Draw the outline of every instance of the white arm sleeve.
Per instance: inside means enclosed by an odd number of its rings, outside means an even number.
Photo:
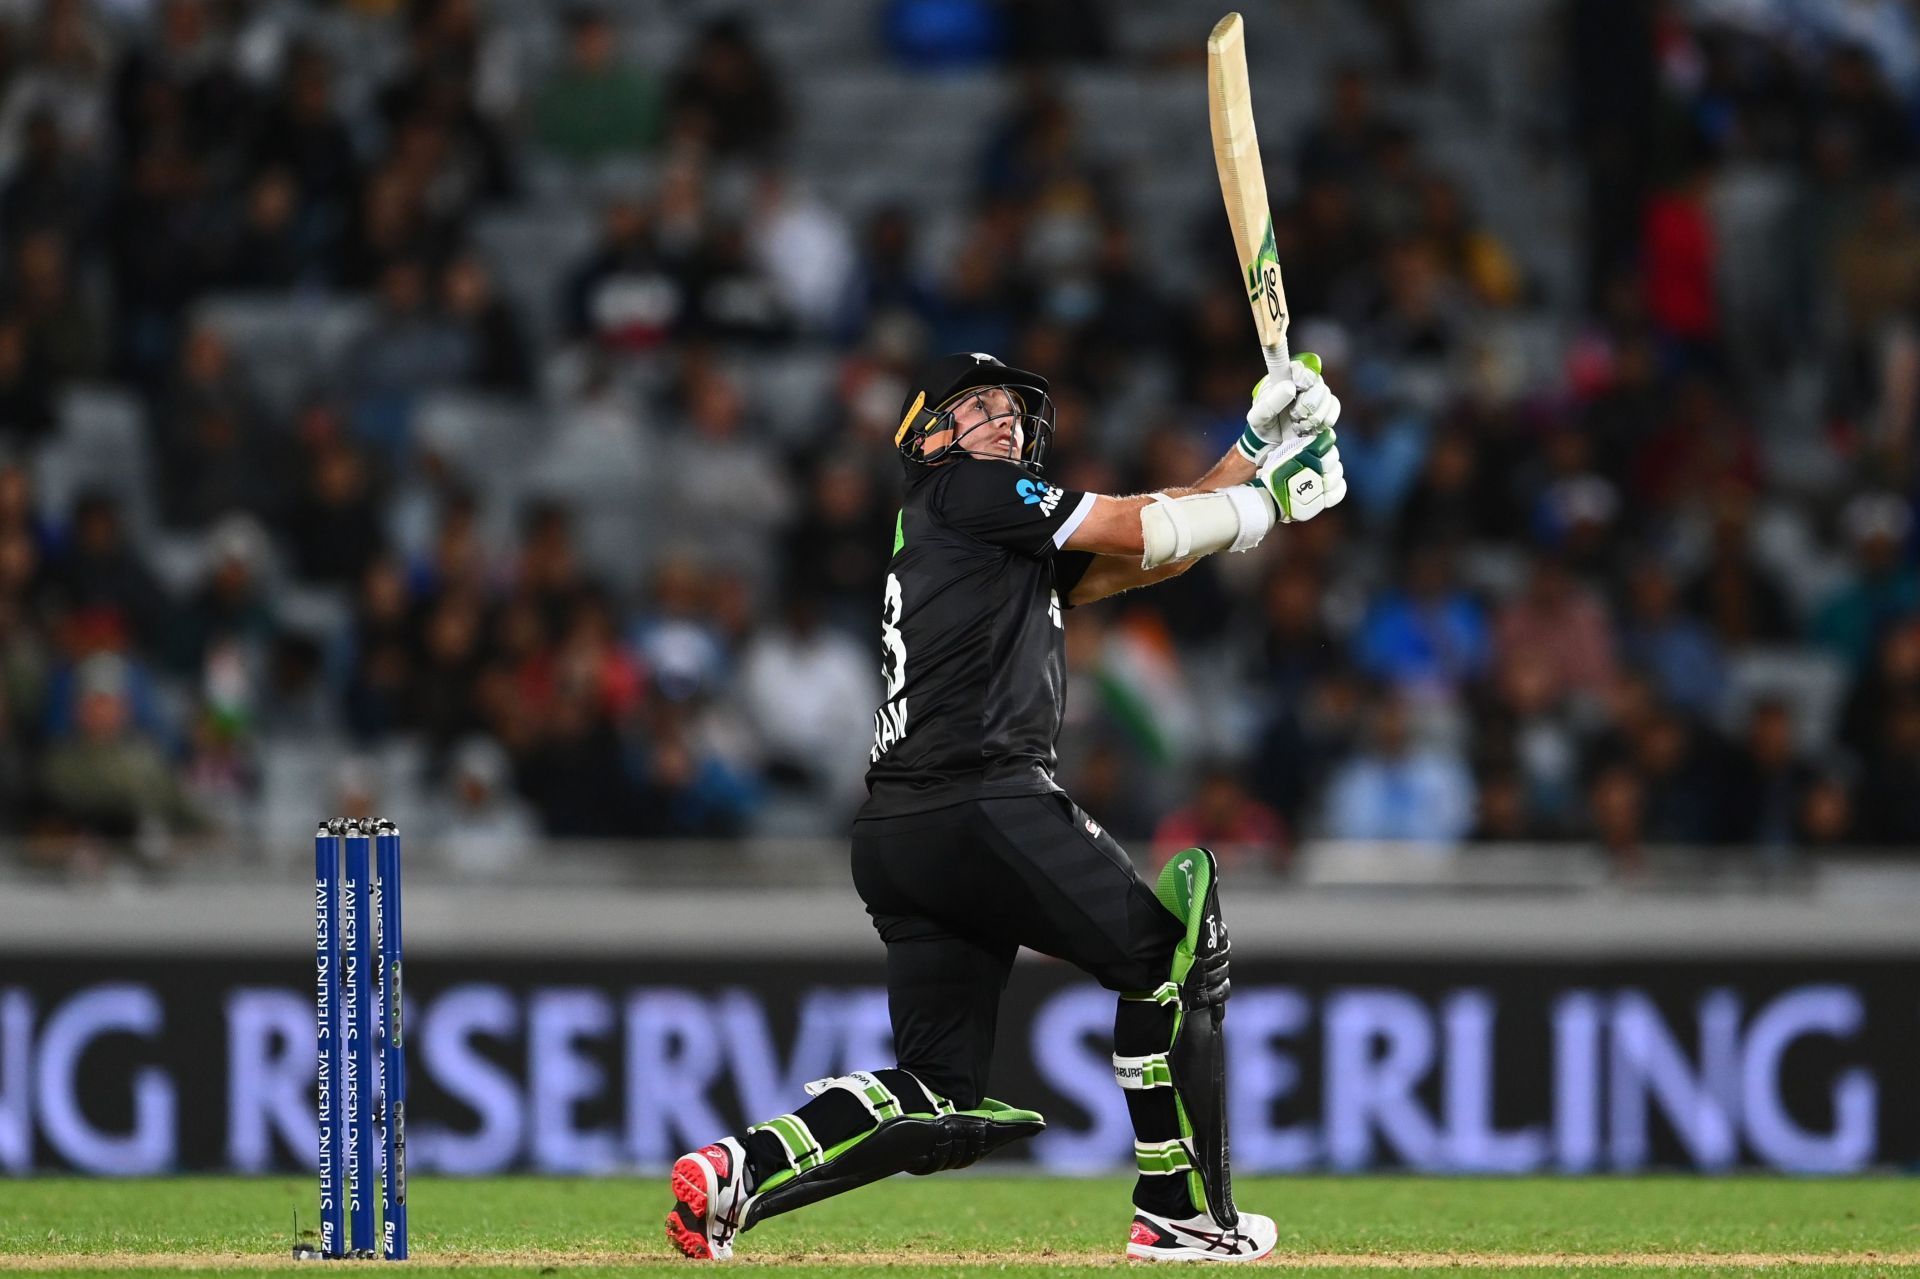
[[[1238,485],[1226,490],[1174,498],[1160,493],[1151,494],[1152,501],[1140,509],[1144,548],[1142,567],[1149,569],[1170,562],[1209,554],[1228,549],[1243,551],[1257,544],[1276,521],[1271,499],[1251,485]]]

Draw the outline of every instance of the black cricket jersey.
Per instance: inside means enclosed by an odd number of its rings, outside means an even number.
[[[1095,497],[1050,486],[1012,462],[962,456],[934,466],[912,464],[883,595],[881,644],[885,699],[876,713],[863,819],[920,812],[979,797],[1041,793],[1057,789],[1051,777],[1066,693],[1062,601],[1084,573],[1092,555],[1058,549],[1087,516]]]

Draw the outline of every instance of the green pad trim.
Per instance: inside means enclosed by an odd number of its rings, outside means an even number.
[[[776,1117],[750,1129],[749,1133],[764,1130],[771,1131],[778,1137],[795,1171],[806,1171],[823,1163],[827,1157],[803,1121],[792,1113]]]
[[[1152,991],[1123,993],[1120,997],[1122,1001],[1135,1002],[1154,1002],[1164,1006],[1177,1004],[1179,997],[1179,988],[1174,982],[1166,982]]]
[[[1169,1175],[1192,1171],[1193,1166],[1184,1144],[1178,1140],[1156,1143],[1135,1143],[1136,1164],[1142,1175]]]
[[[1171,973],[1171,982],[1177,986],[1185,980],[1194,960],[1204,906],[1211,888],[1212,862],[1200,848],[1189,848],[1175,855],[1162,870],[1155,889],[1156,897],[1164,907],[1185,925],[1185,936],[1176,948]]]
[[[1043,1117],[1036,1111],[1018,1108],[991,1098],[983,1098],[981,1107],[973,1110],[951,1112],[961,1114],[978,1116],[1003,1123],[1044,1123]]]

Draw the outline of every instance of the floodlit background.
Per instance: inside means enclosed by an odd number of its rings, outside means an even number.
[[[531,860],[537,840],[838,835],[859,795],[877,683],[872,618],[900,479],[888,446],[907,370],[928,353],[981,348],[1057,379],[1061,426],[1052,475],[1065,485],[1121,492],[1192,479],[1226,444],[1259,369],[1210,164],[1202,61],[1208,14],[1163,4],[920,2],[763,5],[14,0],[0,29],[5,296],[0,312],[0,820],[27,863],[86,877],[236,841],[253,858],[303,835],[317,812],[382,812],[476,873]],[[1912,324],[1920,238],[1908,206],[1920,37],[1902,4],[1255,4],[1248,37],[1297,348],[1321,350],[1341,395],[1354,495],[1344,512],[1162,588],[1076,616],[1062,781],[1137,848],[1231,844],[1234,862],[1286,870],[1314,840],[1580,841],[1630,871],[1657,845],[1730,845],[1748,867],[1786,870],[1813,853],[1920,838],[1920,586],[1912,567],[1910,438],[1920,359]]]
[[[1234,439],[1260,366],[1210,158],[1202,46],[1218,10],[1186,0],[0,0],[0,1058],[73,1083],[79,1111],[1,1077],[0,1167],[283,1166],[311,1156],[311,1125],[273,1072],[312,1069],[304,861],[317,816],[386,815],[406,831],[422,1029],[422,1169],[647,1167],[791,1096],[764,1083],[784,1044],[821,1069],[885,1059],[876,946],[845,884],[844,849],[880,698],[876,618],[901,478],[891,445],[909,370],[930,353],[980,349],[1053,378],[1060,422],[1048,478],[1117,493],[1191,481]],[[1339,511],[1148,592],[1068,614],[1071,689],[1059,780],[1148,867],[1186,843],[1209,843],[1227,863],[1241,1031],[1236,1146],[1253,1167],[1858,1167],[1912,1159],[1913,919],[1920,891],[1920,597],[1913,512],[1920,305],[1920,21],[1900,0],[1242,0],[1296,350],[1318,350],[1339,393],[1351,497]],[[1106,1095],[1094,994],[1036,967],[1009,996],[1010,1096],[1088,1107],[1035,1157],[1076,1168],[1126,1160],[1124,1115]],[[128,1076],[79,1070],[83,1032],[151,1037],[180,1105],[135,1113]],[[579,1043],[607,1044],[613,1082],[565,1072]],[[613,993],[643,980],[690,984],[683,1003]],[[539,1100],[563,1075],[587,1109]]]

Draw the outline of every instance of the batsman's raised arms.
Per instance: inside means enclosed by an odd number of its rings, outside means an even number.
[[[1208,84],[1210,119],[1217,170],[1257,334],[1270,373],[1281,374],[1288,366],[1287,330],[1289,320],[1252,105],[1243,23],[1239,13],[1228,13],[1214,28],[1208,40]]]

